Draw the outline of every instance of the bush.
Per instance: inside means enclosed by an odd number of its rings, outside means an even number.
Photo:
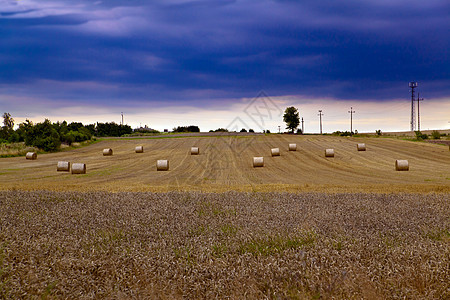
[[[153,134],[157,134],[161,132],[159,131],[154,129],[146,128],[139,128],[134,130],[132,135],[139,135],[136,133]]]
[[[8,142],[13,143],[20,142],[20,135],[16,132],[14,131],[10,136],[8,140]]]
[[[200,130],[198,126],[191,125],[189,126],[179,126],[175,128],[173,128],[173,132],[200,132]]]
[[[210,130],[210,132],[228,132],[228,129],[223,128],[219,128],[215,130]]]
[[[249,131],[247,132],[254,133],[254,130],[253,129],[249,129]]]
[[[25,144],[29,146],[34,146],[44,150],[45,151],[56,151],[60,147],[61,143],[60,136],[57,131],[53,126],[47,118],[43,123],[38,123],[33,126],[31,122],[25,125],[26,136],[25,139]]]
[[[431,134],[432,138],[435,139],[440,139],[441,135],[439,131],[435,130],[433,130]]]
[[[415,131],[416,137],[417,140],[421,140],[428,139],[428,137],[425,133],[424,135],[421,131]]]
[[[74,141],[75,143],[75,137],[72,130],[71,132],[70,130],[70,132],[66,134],[61,137],[61,141],[69,145],[71,145]]]
[[[333,135],[344,136],[351,136],[352,134],[351,132],[347,131],[343,132],[339,131],[335,131],[337,132],[333,132]]]
[[[45,151],[54,151],[58,150],[61,144],[60,137],[56,130],[52,128],[50,131],[50,135],[48,136],[43,136],[43,135],[36,137],[31,145],[39,148],[44,150]]]
[[[67,125],[69,131],[79,131],[79,129],[84,128],[83,124],[79,122],[73,122]]]
[[[243,128],[239,131],[242,132],[246,132],[248,131],[244,128]]]
[[[382,131],[381,130],[377,130],[375,131],[378,136],[381,136],[382,135]]]
[[[110,122],[112,123],[97,123],[97,136],[121,136],[127,134],[131,134],[133,130],[132,129],[129,125],[119,125],[114,122]],[[90,132],[90,128],[85,128],[88,129]]]

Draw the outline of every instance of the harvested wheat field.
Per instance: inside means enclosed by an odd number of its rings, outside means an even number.
[[[0,175],[1,189],[52,190],[57,191],[78,190],[85,191],[100,190],[109,191],[145,191],[198,190],[210,192],[219,192],[231,190],[244,191],[305,191],[340,192],[450,192],[450,153],[445,146],[382,138],[352,138],[325,136],[256,135],[250,136],[197,137],[152,139],[108,139],[87,147],[64,152],[39,155],[38,160],[28,161],[22,157],[0,159]],[[55,171],[58,161],[68,161],[72,163],[85,163],[87,168],[86,174],[74,175]],[[395,160],[409,160],[409,172],[396,172],[395,167]],[[155,165],[157,160],[170,160],[170,170],[166,172],[157,172]],[[264,168],[253,168],[253,157],[264,157]],[[325,158],[324,151],[328,148],[334,148],[335,157]],[[114,152],[114,156],[102,156],[102,150],[110,147]],[[202,148],[200,155],[190,155],[191,146]],[[365,143],[368,151],[357,151],[357,143]],[[280,148],[280,156],[271,156],[271,148]],[[289,143],[297,143],[297,151],[289,151]],[[145,153],[135,153],[135,147],[143,145]]]
[[[87,147],[51,154],[41,154],[35,161],[20,157],[0,159],[0,298],[53,298],[86,299],[98,298],[205,299],[217,298],[248,299],[450,299],[450,156],[447,147],[383,138],[349,138],[322,136],[255,135],[251,136],[200,137],[153,139],[107,139]],[[57,172],[57,162],[86,163],[86,175]],[[408,160],[410,171],[395,171],[395,160]],[[156,160],[170,160],[169,171],[157,172]],[[253,168],[253,156],[264,158],[264,167]],[[324,154],[326,148],[335,149],[335,156],[327,158]],[[357,151],[356,143],[365,143],[367,151]],[[113,149],[114,156],[103,156],[103,149]],[[199,155],[191,155],[191,146],[200,147]],[[280,148],[280,156],[271,156],[271,148]],[[297,143],[297,151],[289,151],[289,143]],[[141,145],[146,150],[136,154],[135,147]]]

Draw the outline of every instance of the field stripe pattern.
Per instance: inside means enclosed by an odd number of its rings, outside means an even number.
[[[154,191],[169,191],[174,189],[211,191],[240,190],[248,191],[257,190],[329,191],[334,192],[345,191],[350,188],[355,191],[392,192],[450,192],[450,154],[445,146],[382,138],[349,138],[329,136],[260,135],[256,136],[195,137],[171,139],[112,139],[103,141],[87,147],[64,152],[41,155],[34,161],[26,161],[23,157],[6,158],[0,159],[0,188],[4,190],[13,188],[34,190],[38,189],[61,190]],[[74,162],[82,162],[87,164],[87,174],[72,176],[56,172],[56,165],[59,160]],[[396,158],[409,160],[410,172],[396,172],[394,166]],[[167,172],[156,172],[156,163],[157,159],[169,159],[171,169]],[[265,164],[264,168],[252,168],[252,160],[253,156],[265,156]],[[334,148],[336,157],[326,159],[323,152],[327,148]],[[190,146],[199,146],[201,155],[189,155]],[[281,156],[271,157],[270,148],[280,147]],[[111,148],[114,152],[114,156],[102,156],[103,148]],[[368,151],[357,151],[356,143],[365,143]],[[144,153],[133,153],[136,145],[144,145]],[[297,143],[297,151],[288,151],[288,143]]]

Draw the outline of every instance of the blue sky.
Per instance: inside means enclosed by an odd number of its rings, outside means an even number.
[[[126,123],[135,126],[146,124],[158,129],[180,125],[198,124],[204,130],[228,126],[237,116],[250,127],[256,127],[250,115],[242,111],[263,90],[281,110],[290,105],[297,106],[313,132],[317,124],[317,110],[322,108],[328,117],[329,131],[344,130],[350,106],[356,107],[355,122],[360,118],[362,130],[408,130],[410,111],[408,81],[419,81],[419,91],[426,100],[422,103],[424,128],[448,128],[450,116],[450,5],[448,1],[435,0],[421,1],[372,0],[364,1],[266,1],[194,1],[172,0],[160,1],[116,0],[110,1],[0,0],[0,104],[3,111],[8,111],[19,121],[28,118],[41,122],[46,117],[53,121],[64,119],[71,121],[120,121],[120,113],[124,111]],[[267,124],[273,131],[281,120],[274,116]]]

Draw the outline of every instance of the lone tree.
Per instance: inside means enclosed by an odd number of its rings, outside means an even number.
[[[14,119],[12,118],[10,113],[5,112],[3,115],[3,119],[4,119],[3,123],[6,128],[9,129],[13,129],[14,125]]]
[[[293,133],[295,129],[299,126],[300,122],[299,112],[298,112],[297,108],[293,107],[287,107],[284,114],[283,119],[287,126],[286,129],[288,129]]]

